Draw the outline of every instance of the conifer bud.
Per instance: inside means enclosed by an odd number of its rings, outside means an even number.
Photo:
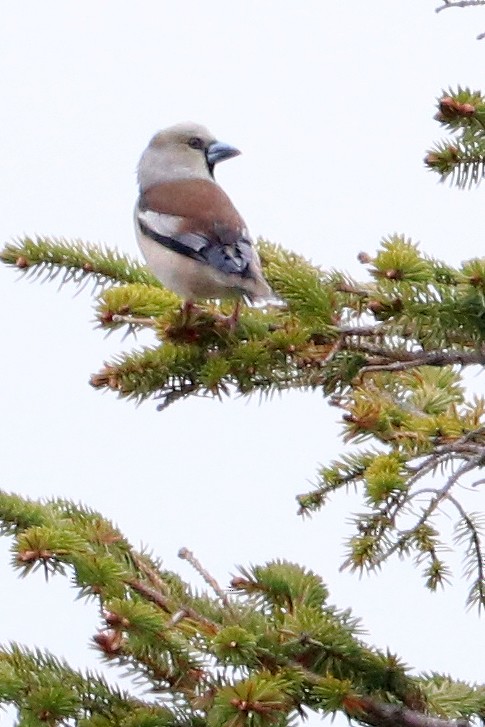
[[[106,655],[113,655],[117,653],[121,650],[121,646],[122,638],[121,633],[113,630],[104,632],[100,632],[93,637],[94,641]]]
[[[385,271],[384,275],[387,279],[394,280],[398,280],[402,279],[402,271],[395,269],[390,269],[386,271]]]
[[[377,314],[381,313],[385,310],[386,306],[380,301],[378,300],[370,300],[368,304],[368,308],[372,313]]]
[[[442,117],[447,120],[456,119],[460,117],[469,117],[474,115],[476,110],[472,104],[468,103],[462,103],[451,97],[445,97],[440,100],[439,107]]]
[[[424,163],[428,166],[438,166],[441,160],[441,159],[440,155],[436,152],[429,152],[424,158]]]
[[[472,286],[478,286],[483,284],[483,278],[477,272],[469,277],[469,281]]]
[[[127,628],[130,624],[128,620],[124,617],[120,616],[120,615],[113,612],[104,612],[104,618],[107,624],[113,627],[120,627]]]
[[[230,584],[232,588],[242,588],[247,587],[248,584],[249,586],[249,582],[245,579],[241,577],[235,577],[231,580],[231,584]]]

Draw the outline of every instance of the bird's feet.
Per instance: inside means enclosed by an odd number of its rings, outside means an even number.
[[[188,328],[195,323],[195,318],[204,316],[204,309],[198,306],[193,301],[185,301],[181,310],[181,323],[183,328]],[[210,313],[216,323],[232,332],[237,328],[241,306],[241,301],[238,299],[232,313],[228,316],[215,313]]]
[[[241,302],[237,303],[232,313],[227,316],[198,306],[191,301],[185,301],[176,320],[166,328],[166,333],[169,338],[175,341],[190,343],[196,342],[200,343],[218,340],[222,334],[233,334],[238,325]]]
[[[226,329],[232,333],[236,329],[238,324],[241,305],[241,301],[238,300],[233,311],[230,316],[225,316],[220,314],[215,316],[216,322]]]
[[[192,301],[185,301],[181,309],[181,321],[183,327],[188,327],[193,320],[196,315],[203,310]]]

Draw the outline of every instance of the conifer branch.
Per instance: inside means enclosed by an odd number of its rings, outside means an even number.
[[[217,588],[215,596],[190,597],[187,587],[173,574],[164,574],[151,559],[134,551],[120,533],[96,513],[64,501],[34,503],[0,493],[0,522],[16,540],[16,551],[41,528],[48,540],[48,528],[59,534],[60,524],[71,533],[55,556],[74,572],[78,586],[89,582],[102,554],[104,573],[117,572],[118,583],[106,581],[92,592],[104,607],[104,625],[94,640],[105,659],[144,677],[159,691],[171,697],[166,706],[155,705],[108,688],[100,678],[83,677],[48,655],[18,651],[0,651],[0,702],[15,704],[44,720],[48,709],[52,721],[84,719],[102,713],[112,722],[120,723],[130,715],[129,725],[160,724],[166,727],[181,727],[197,717],[197,724],[222,727],[232,719],[258,714],[261,727],[282,723],[309,707],[323,713],[342,712],[365,726],[386,727],[390,721],[401,727],[457,727],[467,720],[453,720],[456,708],[453,696],[461,686],[449,679],[436,710],[432,709],[432,687],[427,679],[412,676],[396,657],[368,647],[359,639],[360,623],[347,611],[341,612],[327,604],[328,592],[320,578],[312,572],[283,560],[252,567],[233,579],[232,587],[239,592],[236,608],[228,609]],[[460,704],[465,716],[483,713],[485,696],[479,688],[467,687],[466,701]],[[189,553],[185,553],[213,588],[214,579]]]
[[[155,327],[155,321],[153,318],[143,317],[138,317],[127,315],[113,314],[111,321],[115,324],[121,323],[123,324],[127,324],[129,328],[134,330],[137,327]]]
[[[88,671],[84,674],[70,668],[67,663],[46,652],[31,650],[14,644],[0,649],[0,703],[15,705],[21,713],[29,713],[29,721],[35,718],[37,723],[62,724],[81,721],[102,714],[107,721],[116,721],[120,713],[137,714],[140,718],[143,711],[147,717],[147,705],[126,692],[109,685],[102,676]],[[167,717],[173,718],[171,711],[162,706],[151,705],[150,709],[154,717],[157,716],[160,724],[167,724]]]
[[[389,558],[389,547],[401,555],[412,553],[429,564],[426,582],[431,589],[446,579],[446,565],[438,558],[439,540],[428,520],[438,509],[438,504],[412,532],[401,532],[397,520],[416,504],[418,481],[455,462],[480,469],[485,438],[479,430],[485,419],[485,400],[465,401],[457,367],[485,364],[485,260],[476,258],[455,269],[425,255],[405,236],[394,235],[384,240],[374,257],[362,252],[358,259],[367,266],[371,281],[363,285],[336,271],[326,272],[297,256],[267,242],[258,243],[266,275],[278,295],[289,302],[286,309],[243,310],[234,331],[220,324],[219,305],[200,306],[190,318],[180,313],[180,298],[146,278],[142,266],[100,248],[40,239],[7,247],[1,257],[10,264],[54,267],[72,273],[112,275],[112,281],[132,281],[103,290],[98,302],[98,325],[108,331],[126,325],[128,333],[143,327],[153,330],[154,346],[120,355],[91,378],[91,384],[139,401],[151,397],[159,401],[159,410],[190,396],[221,398],[234,394],[270,396],[274,391],[318,389],[342,410],[346,441],[355,443],[371,437],[388,450],[356,455],[325,469],[315,491],[299,497],[300,511],[303,515],[319,509],[331,494],[351,484],[362,488],[369,512],[359,515],[360,536],[351,541],[347,565],[358,568],[374,568]],[[440,122],[450,130],[478,140],[485,131],[485,103],[480,93],[459,89],[440,99]],[[62,545],[45,538],[39,530],[33,544],[26,545],[18,556],[25,570],[43,563],[45,569],[63,567],[57,555]],[[85,592],[99,588],[105,563],[100,564]],[[43,562],[35,556],[44,552]]]
[[[356,714],[368,724],[374,727],[389,727],[390,724],[396,727],[470,727],[471,722],[466,719],[450,720],[432,716],[398,705],[386,704],[378,701],[370,697],[364,696],[356,698],[354,707]]]
[[[457,544],[468,544],[464,573],[467,578],[474,570],[479,572],[482,566],[481,541],[477,527],[472,528],[473,517],[466,513],[452,494],[463,476],[485,465],[484,426],[480,425],[442,444],[436,442],[432,451],[424,457],[421,451],[403,451],[398,444],[390,453],[364,453],[322,469],[322,479],[315,492],[299,496],[300,514],[306,514],[322,506],[329,494],[351,483],[362,486],[367,495],[368,512],[355,517],[356,533],[348,540],[348,554],[343,566],[355,570],[376,570],[394,554],[403,555],[415,552],[418,563],[428,559],[429,565],[424,572],[427,585],[432,590],[448,581],[449,569],[437,554],[441,547],[436,528],[431,525],[430,520],[443,503],[452,502],[461,519],[455,526],[463,537],[457,537]],[[461,463],[441,487],[415,488],[422,479],[455,462]],[[468,600],[480,608],[485,605],[485,593],[478,577],[474,577]],[[410,517],[416,512],[415,503],[424,498],[427,503],[420,507],[412,525],[408,525]],[[407,528],[401,529],[400,518],[405,518]]]
[[[408,542],[416,535],[429,520],[431,516],[439,506],[445,499],[452,501],[449,494],[452,489],[464,475],[471,471],[481,464],[485,459],[485,449],[479,455],[463,463],[448,479],[445,485],[440,489],[427,488],[427,491],[433,494],[428,505],[423,511],[419,519],[413,527],[403,532],[396,541],[383,552],[380,556],[376,558],[372,565],[373,569],[378,567],[393,554],[403,550]]]
[[[96,288],[103,288],[109,283],[139,283],[160,287],[160,283],[143,265],[116,251],[80,241],[68,241],[61,238],[53,238],[38,236],[34,239],[29,237],[21,238],[11,243],[7,243],[0,253],[0,260],[28,275],[45,280],[54,280],[62,273],[61,286],[72,281],[77,285],[92,279]]]
[[[485,365],[485,348],[478,351],[431,351],[426,353],[401,351],[393,351],[392,353],[385,349],[372,346],[372,356],[380,356],[377,363],[374,358],[368,359],[368,363],[359,370],[359,379],[363,378],[365,374],[380,371],[387,371],[396,372],[422,366],[434,366],[439,367],[457,365],[464,367],[471,365]],[[368,351],[370,348],[361,344],[356,350]],[[389,360],[390,358],[399,360]]]
[[[152,563],[145,553],[139,553],[133,550],[132,549],[130,556],[137,570],[146,577],[152,586],[160,593],[166,596],[169,596],[169,589],[167,585],[160,576],[159,571],[160,569],[156,563]]]
[[[448,499],[455,507],[461,516],[461,520],[455,526],[455,543],[460,545],[467,541],[468,543],[465,555],[465,578],[470,579],[475,575],[469,594],[467,601],[467,606],[477,605],[479,610],[485,606],[485,554],[482,543],[482,535],[484,528],[483,515],[474,515],[467,513],[457,499],[448,494]]]
[[[163,611],[171,615],[175,613],[183,613],[185,617],[189,618],[196,622],[210,633],[217,633],[218,629],[217,625],[206,618],[201,616],[196,610],[185,604],[179,609],[170,599],[165,596],[158,590],[136,579],[130,579],[126,581],[132,589],[141,595],[147,600],[154,603]],[[177,623],[181,619],[177,619]]]
[[[458,87],[456,91],[451,90],[444,92],[438,103],[438,112],[435,117],[445,128],[454,133],[454,137],[449,141],[441,141],[428,151],[425,157],[425,165],[430,169],[436,171],[440,174],[442,181],[449,177],[458,186],[462,188],[476,184],[483,178],[485,166],[485,100],[481,93]],[[454,4],[445,4],[441,9],[457,6]]]
[[[232,605],[227,597],[226,593],[222,589],[215,579],[202,565],[190,550],[184,547],[179,550],[178,557],[189,562],[196,571],[203,579],[220,599],[224,606],[230,610],[232,610]]]

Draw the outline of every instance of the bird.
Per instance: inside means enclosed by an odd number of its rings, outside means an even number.
[[[215,166],[220,162],[234,157],[242,153],[236,148],[218,140],[205,126],[191,122],[184,122],[169,127],[155,134],[142,154],[137,171],[139,194],[135,207],[135,230],[138,243],[148,267],[164,286],[176,293],[184,299],[183,310],[187,316],[196,306],[195,301],[202,299],[236,299],[233,315],[226,318],[233,327],[237,324],[242,299],[254,304],[264,304],[278,301],[262,272],[260,260],[243,219],[214,176]]]

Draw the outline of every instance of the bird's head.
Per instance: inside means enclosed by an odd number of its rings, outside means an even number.
[[[156,184],[166,181],[172,181],[177,179],[202,178],[213,178],[215,165],[219,162],[233,157],[240,154],[239,150],[225,143],[218,141],[208,129],[203,126],[190,122],[186,122],[172,126],[157,133],[151,140],[140,161],[138,168],[138,180],[142,191]]]

